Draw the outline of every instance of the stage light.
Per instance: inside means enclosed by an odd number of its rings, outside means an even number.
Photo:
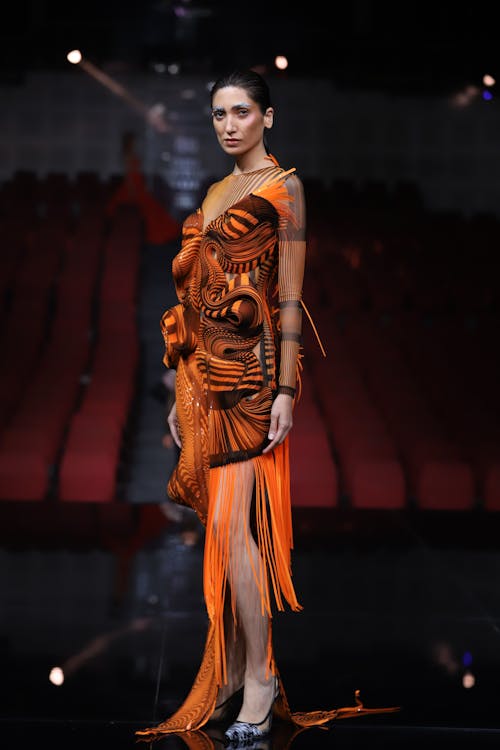
[[[482,92],[482,98],[486,101],[491,101],[493,98],[493,94],[489,91],[487,90]]]
[[[275,58],[274,63],[276,67],[280,70],[285,70],[288,66],[288,61],[286,57],[282,55],[277,55]]]
[[[495,85],[496,82],[494,78],[490,75],[487,74],[483,76],[483,84],[486,86],[491,86]]]
[[[80,51],[75,49],[75,50],[70,51],[67,55],[67,59],[70,63],[75,64],[76,64],[80,63],[82,59],[82,55]]]
[[[466,671],[463,676],[462,680],[462,684],[464,688],[469,689],[475,686],[475,678],[473,674],[469,671]]]
[[[165,63],[161,62],[154,62],[152,65],[154,71],[157,73],[161,74],[166,72],[167,70],[167,66]]]
[[[127,89],[106,73],[84,58],[81,54],[79,50],[72,50],[67,56],[67,60],[73,64],[79,64],[79,67],[117,96],[127,103],[132,108],[144,117],[146,121],[160,133],[165,133],[170,131],[171,127],[164,115],[164,109],[163,105],[159,104],[149,107],[143,102],[138,99]]]
[[[63,684],[64,680],[64,674],[63,670],[59,667],[53,667],[50,672],[49,676],[49,680],[53,685],[59,686]]]

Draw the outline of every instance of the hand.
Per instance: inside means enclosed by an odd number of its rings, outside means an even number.
[[[169,413],[167,420],[172,437],[178,447],[181,448],[181,442],[178,427],[177,412],[176,405],[175,401]]]
[[[293,398],[287,394],[278,394],[274,400],[271,411],[271,419],[268,437],[271,442],[262,452],[267,453],[277,445],[281,444],[289,432],[293,424]]]

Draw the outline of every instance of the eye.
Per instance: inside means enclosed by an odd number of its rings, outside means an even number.
[[[248,115],[249,111],[248,109],[244,108],[238,110],[238,115],[243,116],[243,117],[247,115]]]
[[[213,109],[212,114],[213,119],[218,120],[222,120],[224,116],[224,112],[220,110],[214,110]]]

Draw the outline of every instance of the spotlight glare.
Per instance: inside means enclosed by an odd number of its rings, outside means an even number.
[[[465,89],[465,94],[471,98],[472,98],[478,94],[480,90],[477,86],[473,85],[467,85]]]
[[[80,63],[82,59],[82,55],[80,51],[75,49],[75,50],[70,51],[67,55],[67,59],[70,63],[75,64],[76,64]]]
[[[280,70],[285,70],[288,66],[288,61],[286,57],[282,55],[277,55],[275,58],[274,62],[276,67]]]
[[[49,677],[49,681],[54,685],[59,686],[63,684],[64,680],[64,674],[63,670],[59,667],[53,667],[50,672]]]
[[[165,73],[167,69],[167,65],[165,63],[161,62],[153,62],[152,66],[155,72],[160,74]]]
[[[489,91],[487,90],[482,92],[482,98],[486,101],[491,101],[493,98],[493,94]]]
[[[463,676],[462,683],[463,687],[467,689],[474,687],[475,683],[475,678],[473,674],[469,671],[466,671]]]
[[[491,86],[495,85],[496,82],[493,76],[487,74],[483,76],[483,84],[486,86]]]

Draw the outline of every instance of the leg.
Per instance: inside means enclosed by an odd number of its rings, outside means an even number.
[[[263,567],[263,562],[256,543],[250,531],[250,515],[255,483],[253,462],[249,461],[228,468],[234,475],[233,496],[225,513],[228,523],[217,525],[223,513],[222,507],[214,509],[214,524],[223,533],[224,526],[229,534],[229,547],[228,576],[232,600],[236,616],[236,632],[231,624],[226,633],[228,673],[228,691],[221,691],[221,698],[237,689],[244,682],[243,704],[238,719],[247,722],[261,722],[268,712],[274,698],[275,682],[268,663],[269,614],[263,608],[262,588],[267,587],[267,572]]]
[[[210,718],[211,721],[217,721],[224,720],[228,715],[234,717],[238,709],[237,700],[244,683],[245,667],[245,638],[240,624],[234,622],[231,603],[228,599],[224,607],[224,628],[226,635],[226,650],[228,681],[219,688],[217,696],[216,706]]]

